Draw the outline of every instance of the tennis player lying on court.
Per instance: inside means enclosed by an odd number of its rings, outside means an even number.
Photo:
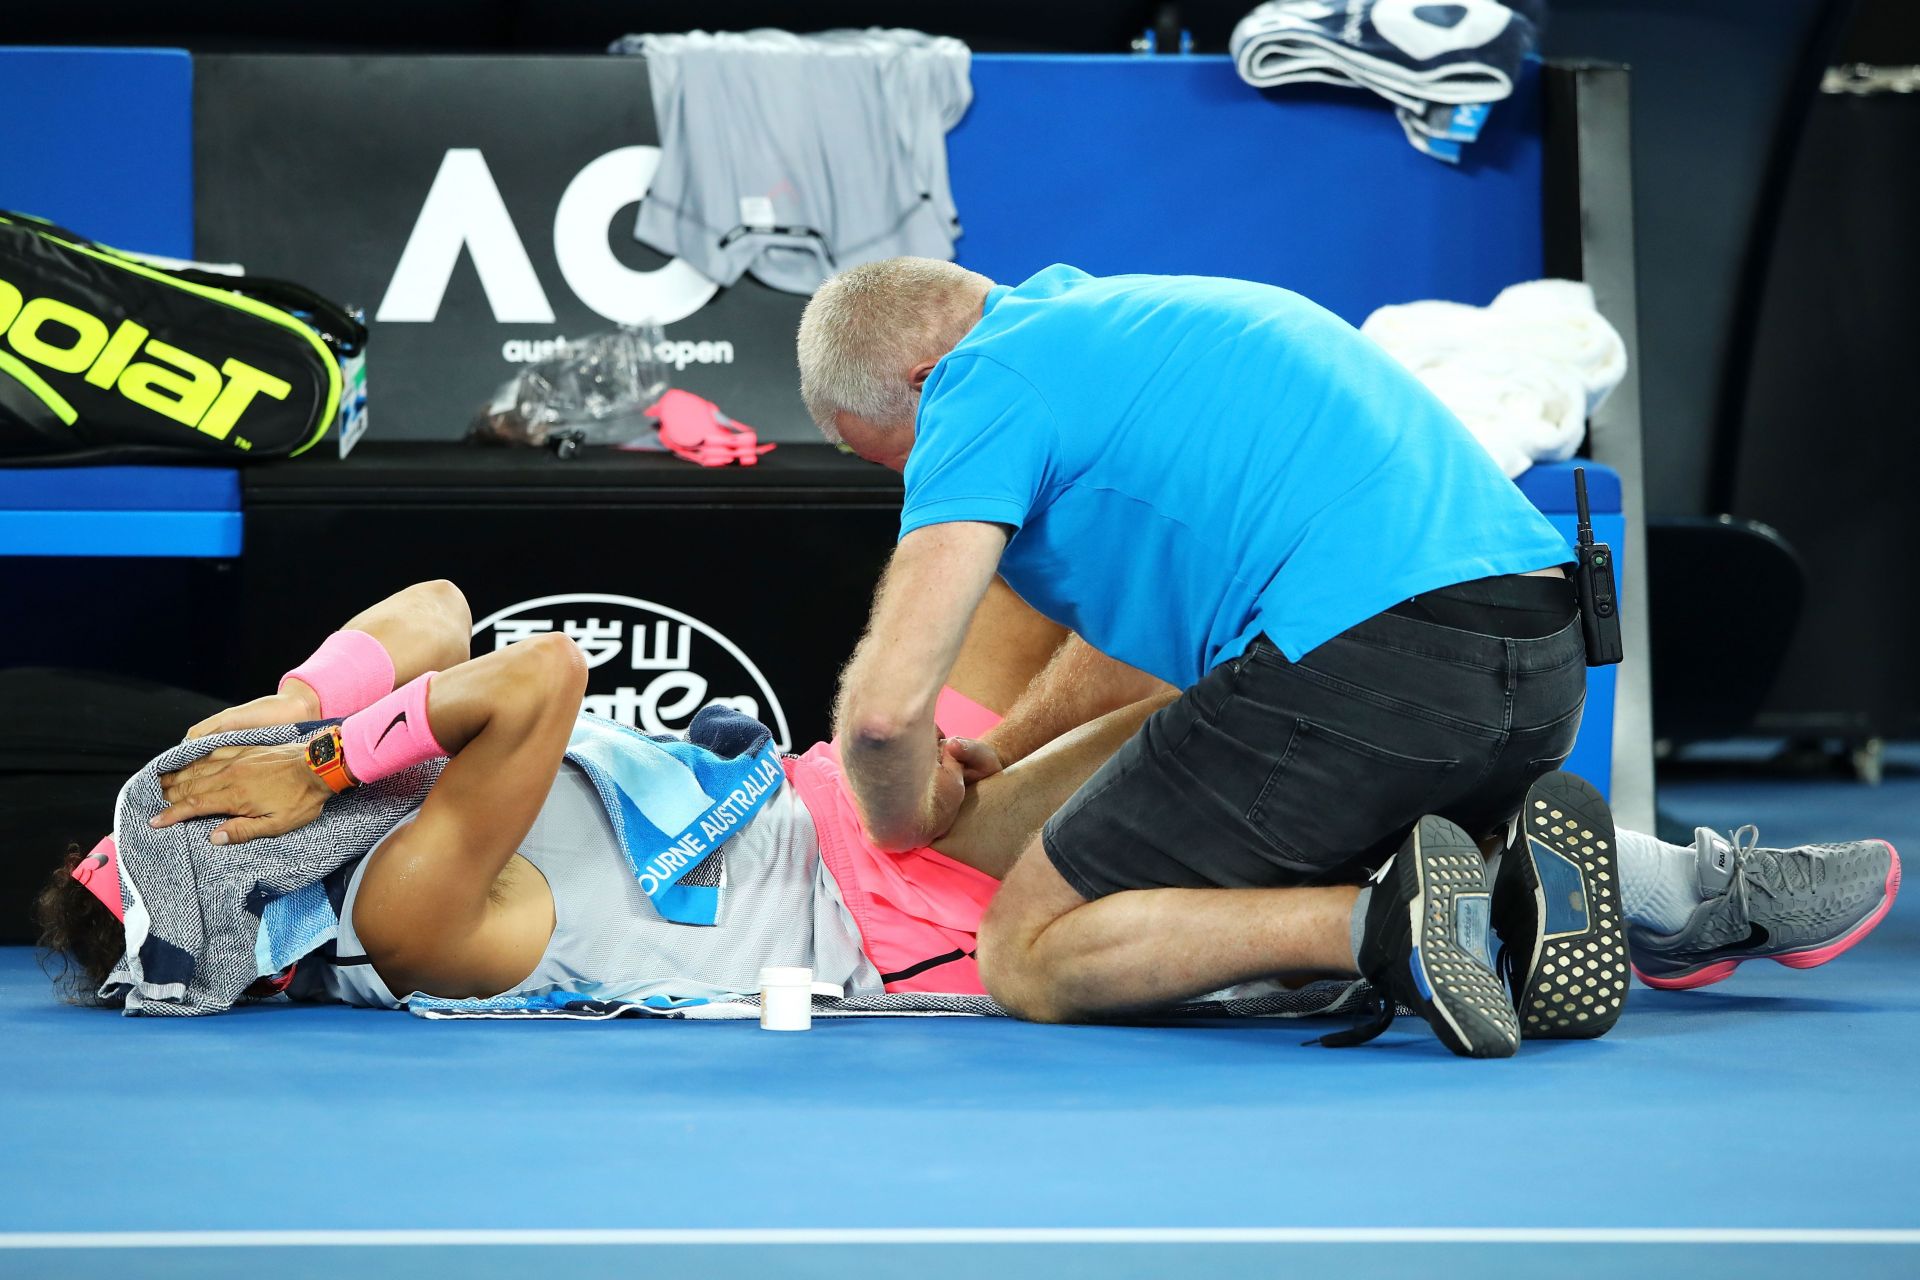
[[[931,848],[884,855],[863,839],[831,745],[772,764],[772,779],[754,773],[764,749],[731,759],[681,743],[657,744],[579,711],[587,673],[580,651],[564,636],[538,637],[468,661],[468,604],[450,583],[412,586],[357,616],[269,695],[192,727],[189,737],[312,720],[334,721],[306,746],[226,747],[164,780],[170,805],[151,825],[188,823],[202,841],[248,845],[248,856],[268,856],[264,845],[325,841],[337,791],[451,757],[415,812],[408,812],[343,874],[338,941],[297,972],[293,992],[392,1008],[413,991],[454,999],[566,989],[607,999],[696,998],[756,992],[762,965],[811,965],[818,979],[860,994],[893,990],[983,993],[971,955],[977,923],[1013,852],[1146,717],[1152,701],[1086,725],[968,792],[962,763],[949,756],[951,789],[965,798],[949,831]],[[47,945],[72,957],[80,981],[97,988],[124,953],[125,937],[107,909],[128,907],[112,848],[70,857],[38,905]],[[670,813],[657,824],[672,833],[710,822],[725,876],[690,874],[667,892],[649,893],[636,867],[674,867],[673,845],[646,851],[623,841],[645,814]],[[1009,643],[986,618],[969,664],[976,671]],[[738,803],[686,809],[704,779],[714,796],[747,793]],[[968,686],[985,698],[999,685]],[[208,815],[248,814],[216,824]]]
[[[609,808],[609,792],[582,743],[606,723],[578,713],[586,667],[572,641],[549,635],[466,661],[470,620],[464,597],[447,582],[415,585],[355,617],[272,694],[193,726],[190,736],[313,720],[344,721],[308,745],[224,748],[163,780],[170,805],[153,826],[190,822],[215,845],[324,834],[326,806],[340,788],[451,755],[426,798],[337,876],[341,936],[296,970],[293,993],[391,1009],[411,992],[456,1000],[566,990],[619,999],[716,997],[754,992],[760,966],[802,964],[853,994],[889,990],[981,993],[972,940],[997,880],[1041,823],[1171,694],[1143,677],[1139,701],[1080,727],[996,774],[968,786],[964,739],[944,753],[949,787],[965,794],[951,828],[928,849],[883,854],[865,839],[830,743],[780,763],[783,785],[766,790],[723,842],[725,899],[714,924],[680,923],[689,903],[647,892]],[[1657,986],[1695,986],[1718,980],[1744,959],[1771,958],[1805,968],[1852,946],[1885,915],[1898,881],[1898,861],[1881,841],[1777,851],[1734,845],[1702,829],[1692,850],[1621,831],[1623,898],[1637,967]],[[987,734],[1054,654],[1066,634],[997,586],[976,617],[939,718],[952,734]],[[37,903],[45,945],[72,960],[77,985],[96,990],[125,951],[124,896],[111,845],[66,858]],[[679,780],[658,746],[632,746],[648,777],[629,781],[644,805],[662,806]],[[1321,963],[1298,971],[1350,975],[1354,968]],[[696,917],[707,885],[687,884]]]

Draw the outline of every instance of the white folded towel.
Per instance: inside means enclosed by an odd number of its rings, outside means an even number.
[[[1488,309],[1454,302],[1431,300],[1382,307],[1371,313],[1361,327],[1361,332],[1372,338],[1403,364],[1416,371],[1457,350],[1478,348],[1489,343],[1493,325]]]
[[[1623,340],[1596,309],[1589,286],[1572,281],[1544,280],[1509,287],[1487,308],[1442,301],[1424,301],[1379,308],[1360,328],[1423,381],[1484,445],[1510,478],[1538,462],[1571,458],[1584,437],[1586,419],[1625,374],[1626,360]]]
[[[1416,371],[1416,376],[1446,404],[1492,455],[1509,478],[1516,477],[1540,461],[1558,461],[1573,456],[1585,435],[1584,392],[1579,379],[1568,368],[1526,352],[1485,349],[1461,352]]]
[[[1510,322],[1502,330],[1534,350],[1579,369],[1586,391],[1588,416],[1594,412],[1624,377],[1627,365],[1625,345],[1617,330],[1598,313],[1591,287],[1581,282],[1547,279],[1510,286],[1495,298],[1488,311]]]

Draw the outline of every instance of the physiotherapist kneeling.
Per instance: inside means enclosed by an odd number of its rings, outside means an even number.
[[[905,477],[901,535],[843,685],[836,721],[847,772],[873,839],[889,850],[924,846],[954,819],[967,781],[1016,760],[1065,731],[1171,684],[1181,691],[1048,822],[1009,875],[985,921],[978,954],[988,990],[1012,1011],[1042,1021],[1135,1012],[1278,973],[1363,974],[1423,1012],[1456,1052],[1504,1057],[1518,1030],[1484,1008],[1484,885],[1441,885],[1461,854],[1413,847],[1471,843],[1505,829],[1531,785],[1572,750],[1586,676],[1565,543],[1438,400],[1369,340],[1309,300],[1275,287],[1218,278],[1092,275],[1055,265],[1010,288],[946,262],[894,258],[831,279],[810,301],[798,335],[803,397],[825,435]],[[932,710],[978,603],[997,572],[1032,606],[1075,635],[984,744],[940,746]],[[1408,920],[1408,906],[1446,918],[1426,939]],[[1360,888],[1390,858],[1398,874]]]

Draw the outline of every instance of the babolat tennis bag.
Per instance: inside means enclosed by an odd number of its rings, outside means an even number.
[[[357,356],[365,341],[365,326],[342,308],[289,281],[226,274],[146,259],[94,243],[58,226],[20,214],[0,212],[0,464],[112,460],[233,462],[294,456],[314,446],[337,420],[342,392],[342,361]]]

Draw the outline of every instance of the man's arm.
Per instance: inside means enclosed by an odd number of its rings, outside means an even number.
[[[1003,525],[967,521],[927,526],[910,532],[897,546],[877,594],[868,629],[844,674],[835,725],[845,771],[870,836],[884,850],[902,850],[923,846],[948,828],[965,792],[960,767],[941,753],[933,715],[938,693],[957,657],[973,615],[994,574],[1009,535]]]
[[[400,687],[428,670],[444,670],[467,660],[470,644],[471,616],[466,598],[451,581],[437,580],[410,585],[356,615],[340,629],[368,633],[385,649],[394,667],[393,687]],[[321,713],[317,694],[301,680],[290,679],[279,692],[227,709],[188,729],[189,739],[239,729],[318,719]]]
[[[1176,691],[1167,683],[1105,655],[1074,634],[1069,636],[996,728],[983,737],[1003,766],[1024,758],[1061,735],[1117,710],[1149,698],[1162,699]]]
[[[1000,717],[1017,705],[1021,695],[1047,665],[1072,633],[1038,613],[999,577],[995,578],[975,612],[963,647],[945,684]]]
[[[431,731],[452,759],[429,793],[417,819],[388,840],[366,873],[355,909],[355,928],[382,977],[396,990],[420,989],[455,997],[493,994],[519,983],[539,960],[552,930],[547,920],[528,931],[496,907],[492,892],[502,869],[529,833],[551,789],[576,721],[588,677],[584,657],[571,639],[551,634],[537,636],[441,672],[432,682],[428,709]]]
[[[551,786],[553,773],[579,711],[586,669],[578,647],[564,636],[545,634],[443,670],[432,681],[427,709],[431,738],[449,754],[467,762],[459,771],[449,766],[423,815],[458,808],[462,821],[505,832],[517,828],[516,845]],[[226,746],[160,779],[168,806],[149,821],[160,829],[194,818],[225,814],[230,819],[209,833],[211,843],[225,844],[285,834],[316,819],[334,792],[308,767],[303,741],[274,746]],[[521,755],[533,725],[540,726],[533,757]],[[357,760],[350,745],[344,760],[350,775],[358,777]],[[469,831],[463,839],[477,849],[495,849]],[[533,782],[521,786],[530,768]]]

